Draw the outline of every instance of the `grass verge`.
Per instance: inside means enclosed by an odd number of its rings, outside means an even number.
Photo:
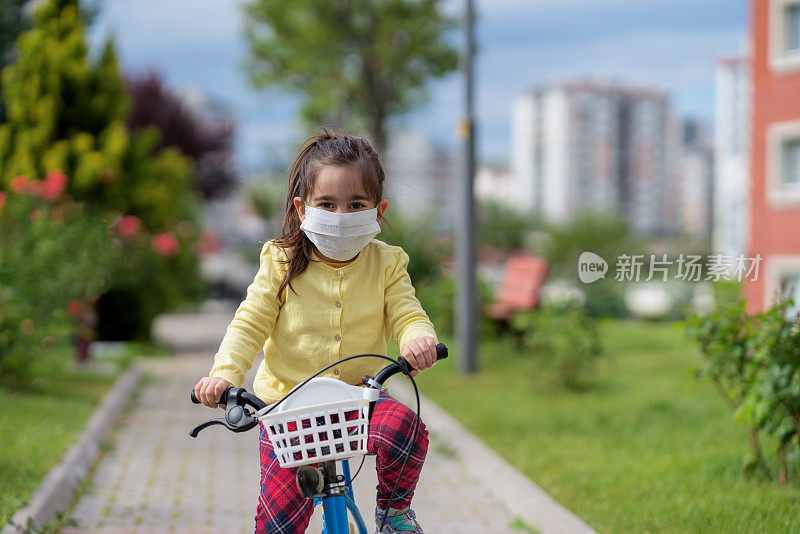
[[[453,357],[418,375],[420,389],[550,494],[600,532],[796,532],[800,530],[800,492],[796,482],[782,486],[756,475],[746,476],[740,470],[741,461],[748,449],[745,429],[733,422],[731,414],[710,383],[696,379],[689,369],[701,361],[695,344],[684,338],[681,325],[627,321],[603,321],[599,329],[607,355],[598,367],[596,387],[584,393],[552,392],[541,388],[530,365],[530,356],[522,353],[507,339],[487,341],[480,346],[481,372],[466,377],[457,372],[458,348],[448,342]]]
[[[0,388],[3,407],[0,411],[0,509],[0,527],[5,526],[16,511],[27,503],[48,471],[61,460],[68,448],[77,442],[86,422],[120,373],[131,362],[133,351],[108,355],[98,354],[91,366],[79,367],[73,363],[71,347],[60,347],[40,357],[37,367],[36,378],[32,387],[23,391]]]

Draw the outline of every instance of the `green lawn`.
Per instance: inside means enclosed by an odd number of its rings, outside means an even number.
[[[70,364],[71,354],[69,349],[62,349],[45,357],[49,364],[36,380],[35,389],[25,392],[10,391],[0,388],[0,487],[0,530],[18,509],[27,503],[43,477],[58,462],[69,447],[77,442],[84,424],[102,399],[117,375],[116,364],[105,366],[103,371],[79,369]]]
[[[505,340],[483,343],[480,352],[482,371],[469,378],[453,372],[459,351],[450,343],[452,358],[419,375],[420,389],[443,407],[550,494],[600,532],[800,532],[800,491],[795,480],[785,487],[740,473],[741,461],[748,448],[744,428],[733,423],[731,414],[711,384],[697,379],[687,370],[701,360],[694,343],[685,339],[680,325],[619,321],[601,322],[601,334],[608,357],[598,366],[598,384],[593,390],[583,393],[547,393],[537,386],[526,362],[528,358]]]

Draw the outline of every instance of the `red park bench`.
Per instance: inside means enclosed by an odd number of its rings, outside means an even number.
[[[524,254],[516,254],[511,256],[506,260],[503,277],[500,285],[495,294],[494,302],[486,306],[485,312],[488,316],[499,320],[506,321],[517,311],[533,309],[537,305],[539,288],[543,285],[548,263],[543,258]]]

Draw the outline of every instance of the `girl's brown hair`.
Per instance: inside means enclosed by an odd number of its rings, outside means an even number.
[[[278,299],[287,286],[294,291],[291,285],[292,280],[306,269],[313,256],[313,245],[305,234],[300,228],[301,222],[293,203],[295,196],[305,200],[313,192],[317,176],[321,168],[328,165],[341,167],[354,166],[361,178],[368,197],[377,205],[383,198],[384,171],[377,153],[370,143],[365,139],[344,134],[336,134],[323,127],[320,132],[307,139],[300,147],[289,170],[289,181],[286,202],[286,211],[282,226],[282,234],[274,243],[283,249],[288,258],[281,263],[289,265],[277,293]]]

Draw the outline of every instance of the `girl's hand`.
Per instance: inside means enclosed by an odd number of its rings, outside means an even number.
[[[195,395],[202,404],[210,408],[221,407],[226,407],[219,404],[220,397],[225,390],[234,386],[229,382],[223,378],[215,377],[203,377],[194,388]]]
[[[415,369],[411,372],[411,376],[416,376],[419,371],[429,368],[436,362],[436,339],[429,336],[424,336],[411,339],[404,345],[401,351],[401,356]]]

